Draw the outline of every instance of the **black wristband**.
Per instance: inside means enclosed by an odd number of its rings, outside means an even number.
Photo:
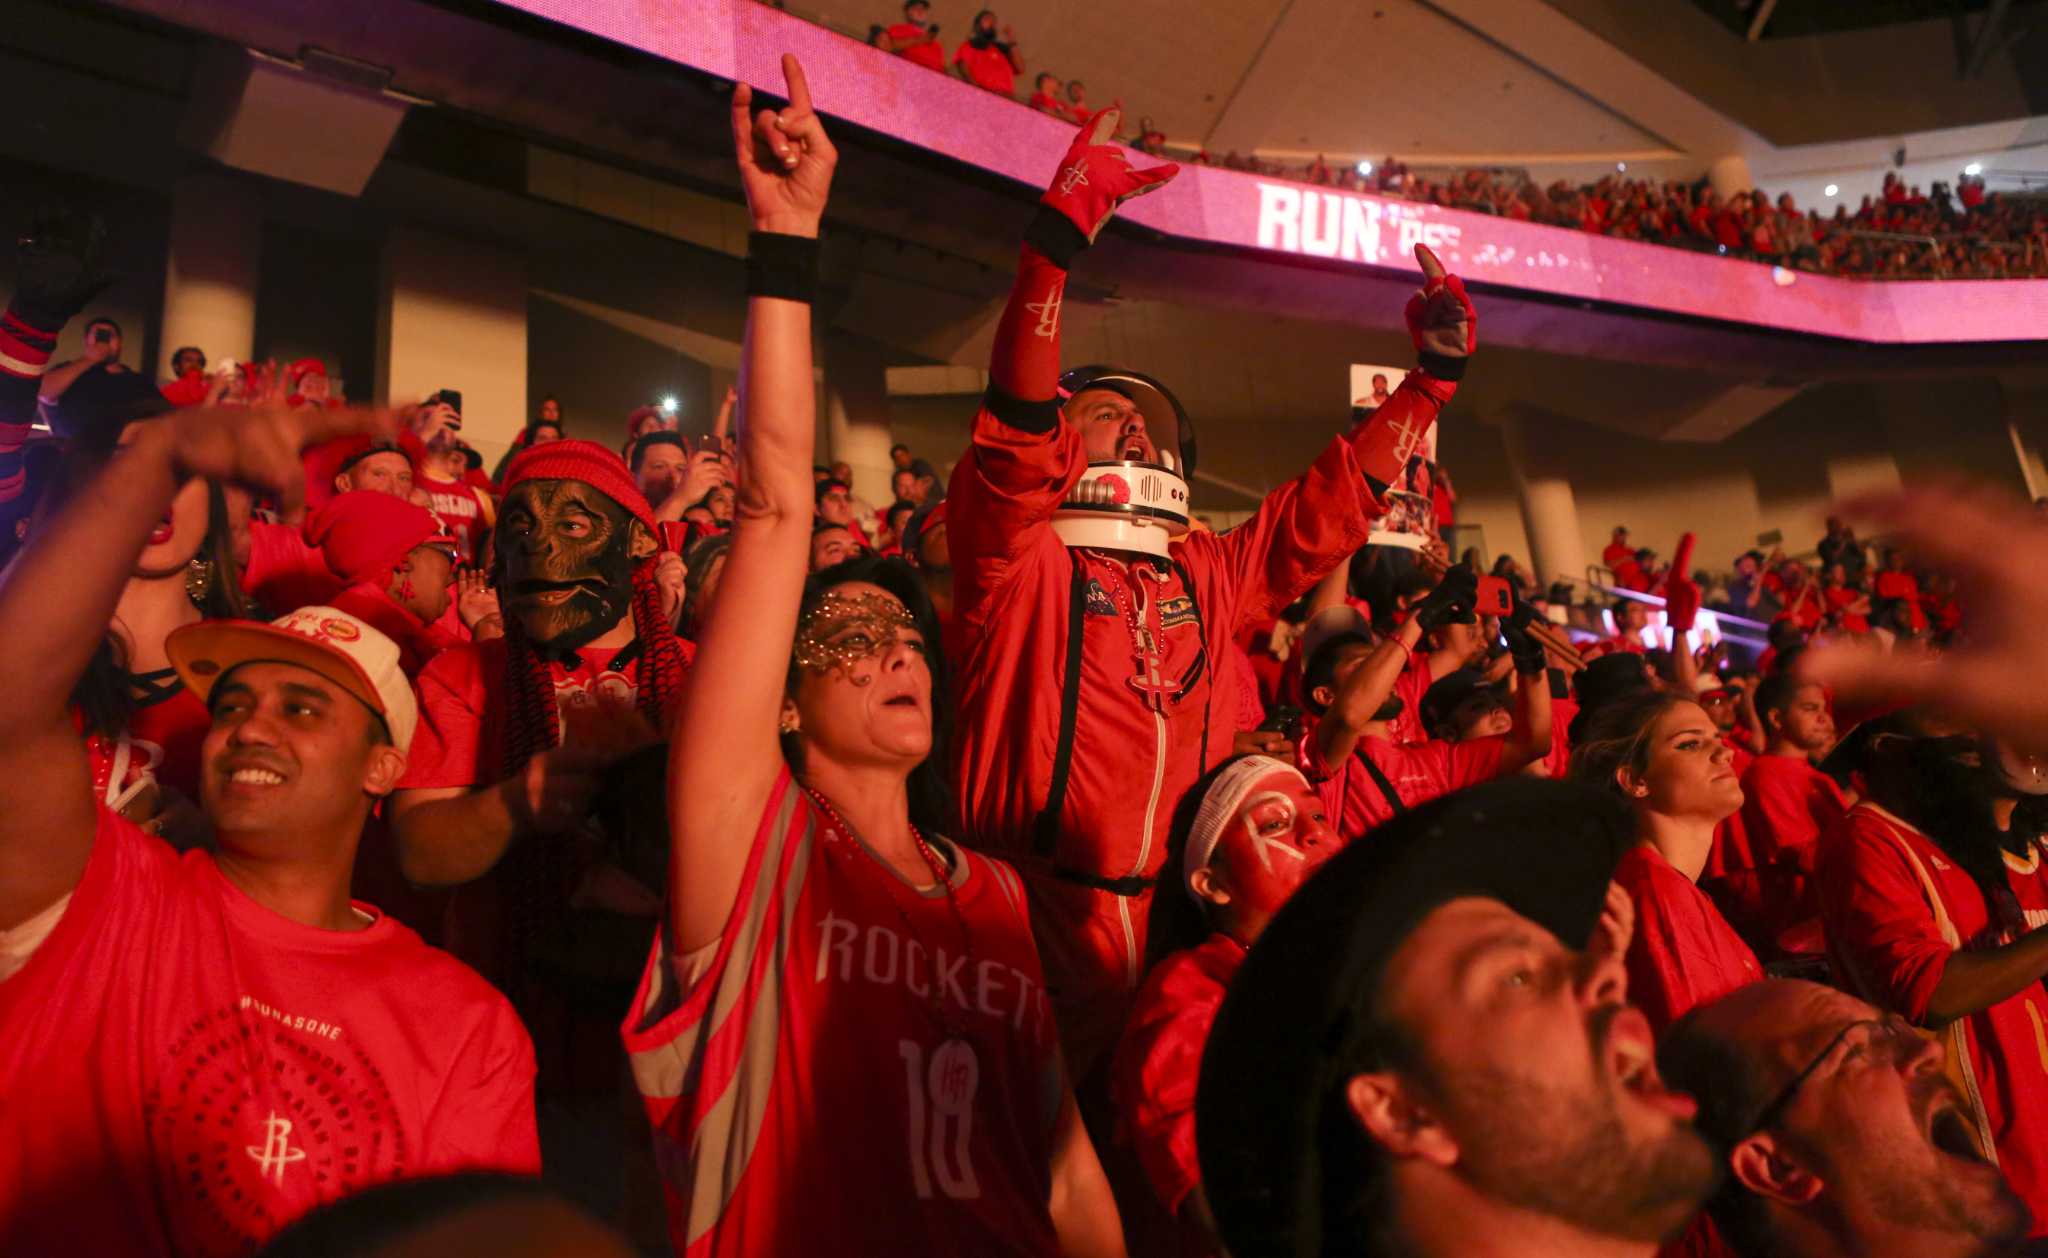
[[[1041,206],[1025,233],[1024,242],[1063,270],[1070,270],[1073,259],[1090,243],[1086,236],[1064,215],[1048,206]]]
[[[1418,368],[1439,380],[1455,382],[1461,379],[1468,361],[1466,357],[1453,357],[1424,350],[1418,354]]]
[[[749,297],[759,296],[809,303],[815,302],[819,285],[820,242],[818,238],[760,231],[750,232],[746,290]]]
[[[1033,401],[1015,398],[992,382],[986,389],[983,406],[996,418],[1008,426],[1027,433],[1040,434],[1051,432],[1058,424],[1060,416],[1059,402],[1055,399]]]

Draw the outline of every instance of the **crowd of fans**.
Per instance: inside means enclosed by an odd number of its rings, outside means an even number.
[[[1061,368],[1059,294],[1116,207],[1176,173],[1132,167],[1108,117],[1080,130],[1027,231],[970,442],[949,479],[901,445],[879,510],[846,464],[816,463],[811,304],[836,153],[791,57],[787,107],[756,112],[745,84],[732,97],[736,160],[752,223],[741,380],[708,433],[684,434],[659,407],[627,416],[620,445],[571,437],[549,398],[494,473],[464,444],[459,390],[392,412],[343,406],[317,361],[216,370],[192,347],[162,386],[119,366],[119,327],[89,319],[86,358],[52,364],[54,343],[104,285],[89,221],[59,213],[29,231],[0,331],[0,631],[22,659],[0,727],[20,770],[0,778],[0,1248],[11,1253],[621,1253],[619,1237],[532,1185],[544,1166],[615,1158],[607,1178],[660,1184],[674,1250],[694,1254],[1475,1254],[2004,1255],[2048,1233],[2048,1053],[2044,1050],[2048,706],[2035,697],[2048,601],[2014,557],[2048,549],[2038,517],[1944,494],[1862,503],[1929,564],[1969,579],[1969,605],[1831,521],[1820,582],[1783,556],[1743,555],[1722,605],[1772,625],[1770,652],[1742,663],[1682,645],[1703,599],[1685,544],[1669,566],[1618,531],[1605,559],[1623,588],[1661,594],[1676,649],[1652,658],[1631,598],[1611,639],[1573,641],[1517,567],[1366,544],[1480,347],[1474,303],[1429,251],[1406,315],[1417,367],[1243,524],[1217,535],[1190,517],[1191,427],[1167,385],[1128,367]],[[627,1072],[645,1128],[595,1154],[579,1096],[615,1111]]]
[[[2048,206],[1987,191],[1981,175],[1964,172],[1952,187],[1938,182],[1927,192],[1887,172],[1878,195],[1864,197],[1854,210],[1842,202],[1829,211],[1799,207],[1791,194],[1750,190],[1723,196],[1703,177],[1692,181],[1629,178],[1622,171],[1585,185],[1558,179],[1544,186],[1520,170],[1474,169],[1429,176],[1390,156],[1378,164],[1332,164],[1320,154],[1303,166],[1231,152],[1216,156],[1201,148],[1185,155],[1190,162],[1710,253],[1816,273],[1876,280],[2048,278]],[[1026,66],[1013,29],[982,9],[955,50],[950,71],[987,90],[1014,98]],[[902,23],[871,28],[871,44],[944,72],[948,64],[928,0],[907,0]],[[1080,125],[1094,118],[1083,83],[1040,72],[1026,103],[1036,110]],[[1137,151],[1163,157],[1169,141],[1148,117],[1118,137]]]

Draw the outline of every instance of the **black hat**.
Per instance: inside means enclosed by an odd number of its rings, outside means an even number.
[[[1339,1108],[1347,1078],[1375,1067],[1368,1057],[1371,1016],[1387,962],[1430,911],[1455,898],[1478,897],[1499,901],[1576,949],[1586,946],[1599,919],[1613,869],[1634,835],[1618,799],[1577,784],[1516,777],[1457,792],[1400,815],[1337,854],[1292,897],[1257,940],[1231,984],[1203,1051],[1196,1107],[1197,1141],[1204,1190],[1228,1248],[1238,1258],[1309,1258],[1352,1249],[1355,1238],[1324,1235],[1326,1200],[1352,1200],[1366,1185],[1351,1179],[1373,1174],[1374,1159],[1344,1156],[1370,1141]]]
[[[1505,702],[1507,687],[1505,681],[1491,682],[1479,669],[1464,666],[1432,682],[1420,701],[1418,715],[1424,727],[1434,737],[1450,737],[1436,731],[1449,724],[1455,711],[1470,699],[1483,693],[1492,693]]]
[[[56,401],[50,427],[60,437],[86,441],[103,440],[110,446],[122,427],[135,420],[155,417],[173,409],[173,405],[146,376],[136,372],[111,370],[106,364],[81,373]]]

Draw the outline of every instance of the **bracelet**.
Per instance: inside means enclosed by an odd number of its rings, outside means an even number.
[[[820,242],[818,238],[760,231],[749,234],[746,292],[749,297],[769,297],[811,304],[815,302],[819,283]]]

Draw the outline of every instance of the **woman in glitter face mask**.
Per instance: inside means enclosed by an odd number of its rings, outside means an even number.
[[[933,713],[944,706],[933,613],[914,572],[901,562],[863,556],[806,578],[811,539],[814,410],[810,302],[816,288],[817,231],[836,158],[794,58],[784,57],[790,105],[754,115],[747,84],[734,90],[733,129],[754,230],[750,240],[748,320],[740,380],[740,494],[719,594],[699,627],[697,667],[670,743],[668,908],[622,1035],[655,1131],[676,1251],[712,1255],[826,1253],[1123,1254],[1117,1211],[1065,1079],[1018,874],[940,835],[946,815]]]

